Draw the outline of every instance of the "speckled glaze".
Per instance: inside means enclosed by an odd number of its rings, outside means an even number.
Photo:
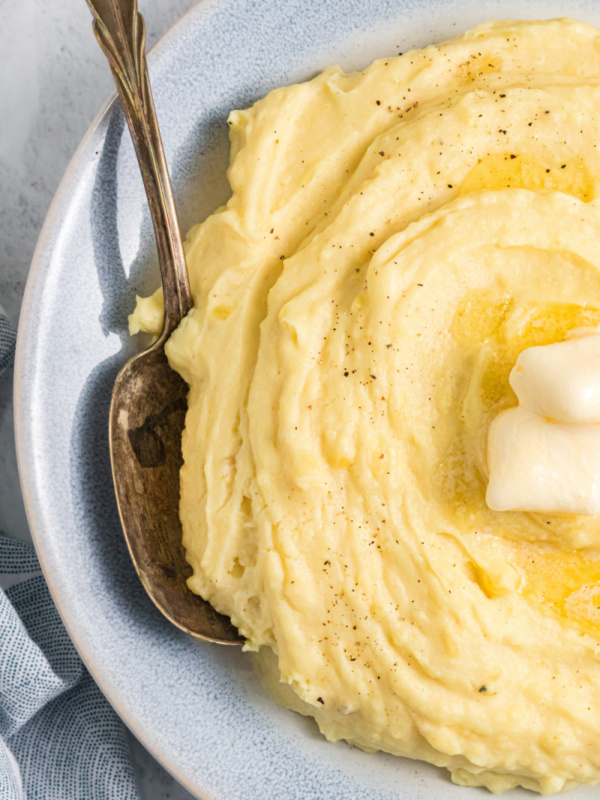
[[[112,102],[104,109],[84,139],[63,180],[39,240],[26,291],[18,342],[15,406],[19,463],[28,518],[46,577],[61,614],[87,666],[114,707],[145,746],[194,794],[207,800],[387,800],[468,800],[484,793],[452,786],[445,773],[429,766],[384,755],[371,755],[321,739],[313,722],[273,705],[258,684],[248,657],[236,650],[194,641],[169,624],[146,597],[129,560],[116,511],[108,456],[107,417],[112,385],[121,364],[142,344],[127,337],[126,322],[136,294],[156,288],[158,277],[151,224],[131,143],[120,110]],[[157,109],[184,231],[227,199],[226,167],[228,159],[227,114],[231,108],[246,106],[274,87],[309,77],[335,61],[347,69],[360,68],[374,58],[450,37],[489,18],[575,16],[600,25],[600,6],[596,0],[497,0],[474,3],[470,0],[338,0],[204,0],[162,39],[149,58]],[[577,790],[577,800],[597,798],[597,788]],[[530,794],[514,790],[504,797],[525,799]]]

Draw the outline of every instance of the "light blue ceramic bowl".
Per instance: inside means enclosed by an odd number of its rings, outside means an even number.
[[[45,224],[30,273],[19,331],[15,409],[20,471],[29,520],[44,571],[62,617],[87,666],[114,707],[145,746],[194,794],[216,800],[381,800],[390,798],[473,800],[484,793],[452,786],[444,773],[426,765],[382,755],[371,755],[322,740],[313,723],[273,705],[258,685],[247,658],[238,650],[193,641],[171,626],[150,603],[136,577],[123,540],[113,494],[107,442],[107,416],[113,381],[120,367],[138,345],[127,337],[126,320],[137,294],[152,291],[158,282],[152,229],[135,158],[121,112],[112,102],[100,115],[81,144],[63,180]],[[149,57],[157,108],[184,231],[227,198],[228,137],[226,119],[231,108],[247,106],[276,86],[304,79],[336,61],[347,69],[362,67],[374,58],[450,37],[489,18],[575,16],[600,24],[598,0],[483,0],[205,0],[164,37]],[[577,800],[597,798],[596,789],[577,791]],[[517,790],[510,798],[528,796]]]

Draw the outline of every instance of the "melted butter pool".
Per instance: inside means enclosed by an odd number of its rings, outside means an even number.
[[[584,161],[580,158],[572,158],[561,161],[550,155],[544,159],[525,153],[492,153],[479,161],[468,174],[462,184],[460,191],[464,193],[483,190],[499,190],[505,188],[518,188],[536,191],[559,191],[587,202],[594,200],[594,182]]]
[[[600,639],[600,551],[591,550],[564,552],[556,549],[533,544],[521,543],[512,547],[509,559],[521,574],[523,581],[519,591],[526,597],[540,603],[556,615],[576,625],[579,629]]]

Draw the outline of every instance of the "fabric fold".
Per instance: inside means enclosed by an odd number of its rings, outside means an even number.
[[[12,540],[0,533],[0,576],[9,577],[10,588],[0,591],[0,800],[139,800],[138,792],[125,728],[86,670],[60,618],[42,574],[32,545]],[[13,362],[16,331],[0,308],[0,374]]]
[[[14,353],[16,342],[17,333],[16,329],[10,322],[4,313],[0,305],[0,374],[9,366],[13,363]]]

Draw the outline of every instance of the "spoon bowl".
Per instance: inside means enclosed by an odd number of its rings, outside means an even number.
[[[197,637],[224,644],[241,643],[240,636],[228,618],[217,613],[210,604],[187,589],[186,580],[193,572],[185,559],[179,515],[179,471],[182,465],[181,436],[185,421],[188,387],[181,377],[170,368],[162,346],[155,345],[128,362],[118,375],[113,392],[110,414],[110,448],[115,487],[121,520],[127,543],[136,571],[149,596],[162,613],[177,627]]]

